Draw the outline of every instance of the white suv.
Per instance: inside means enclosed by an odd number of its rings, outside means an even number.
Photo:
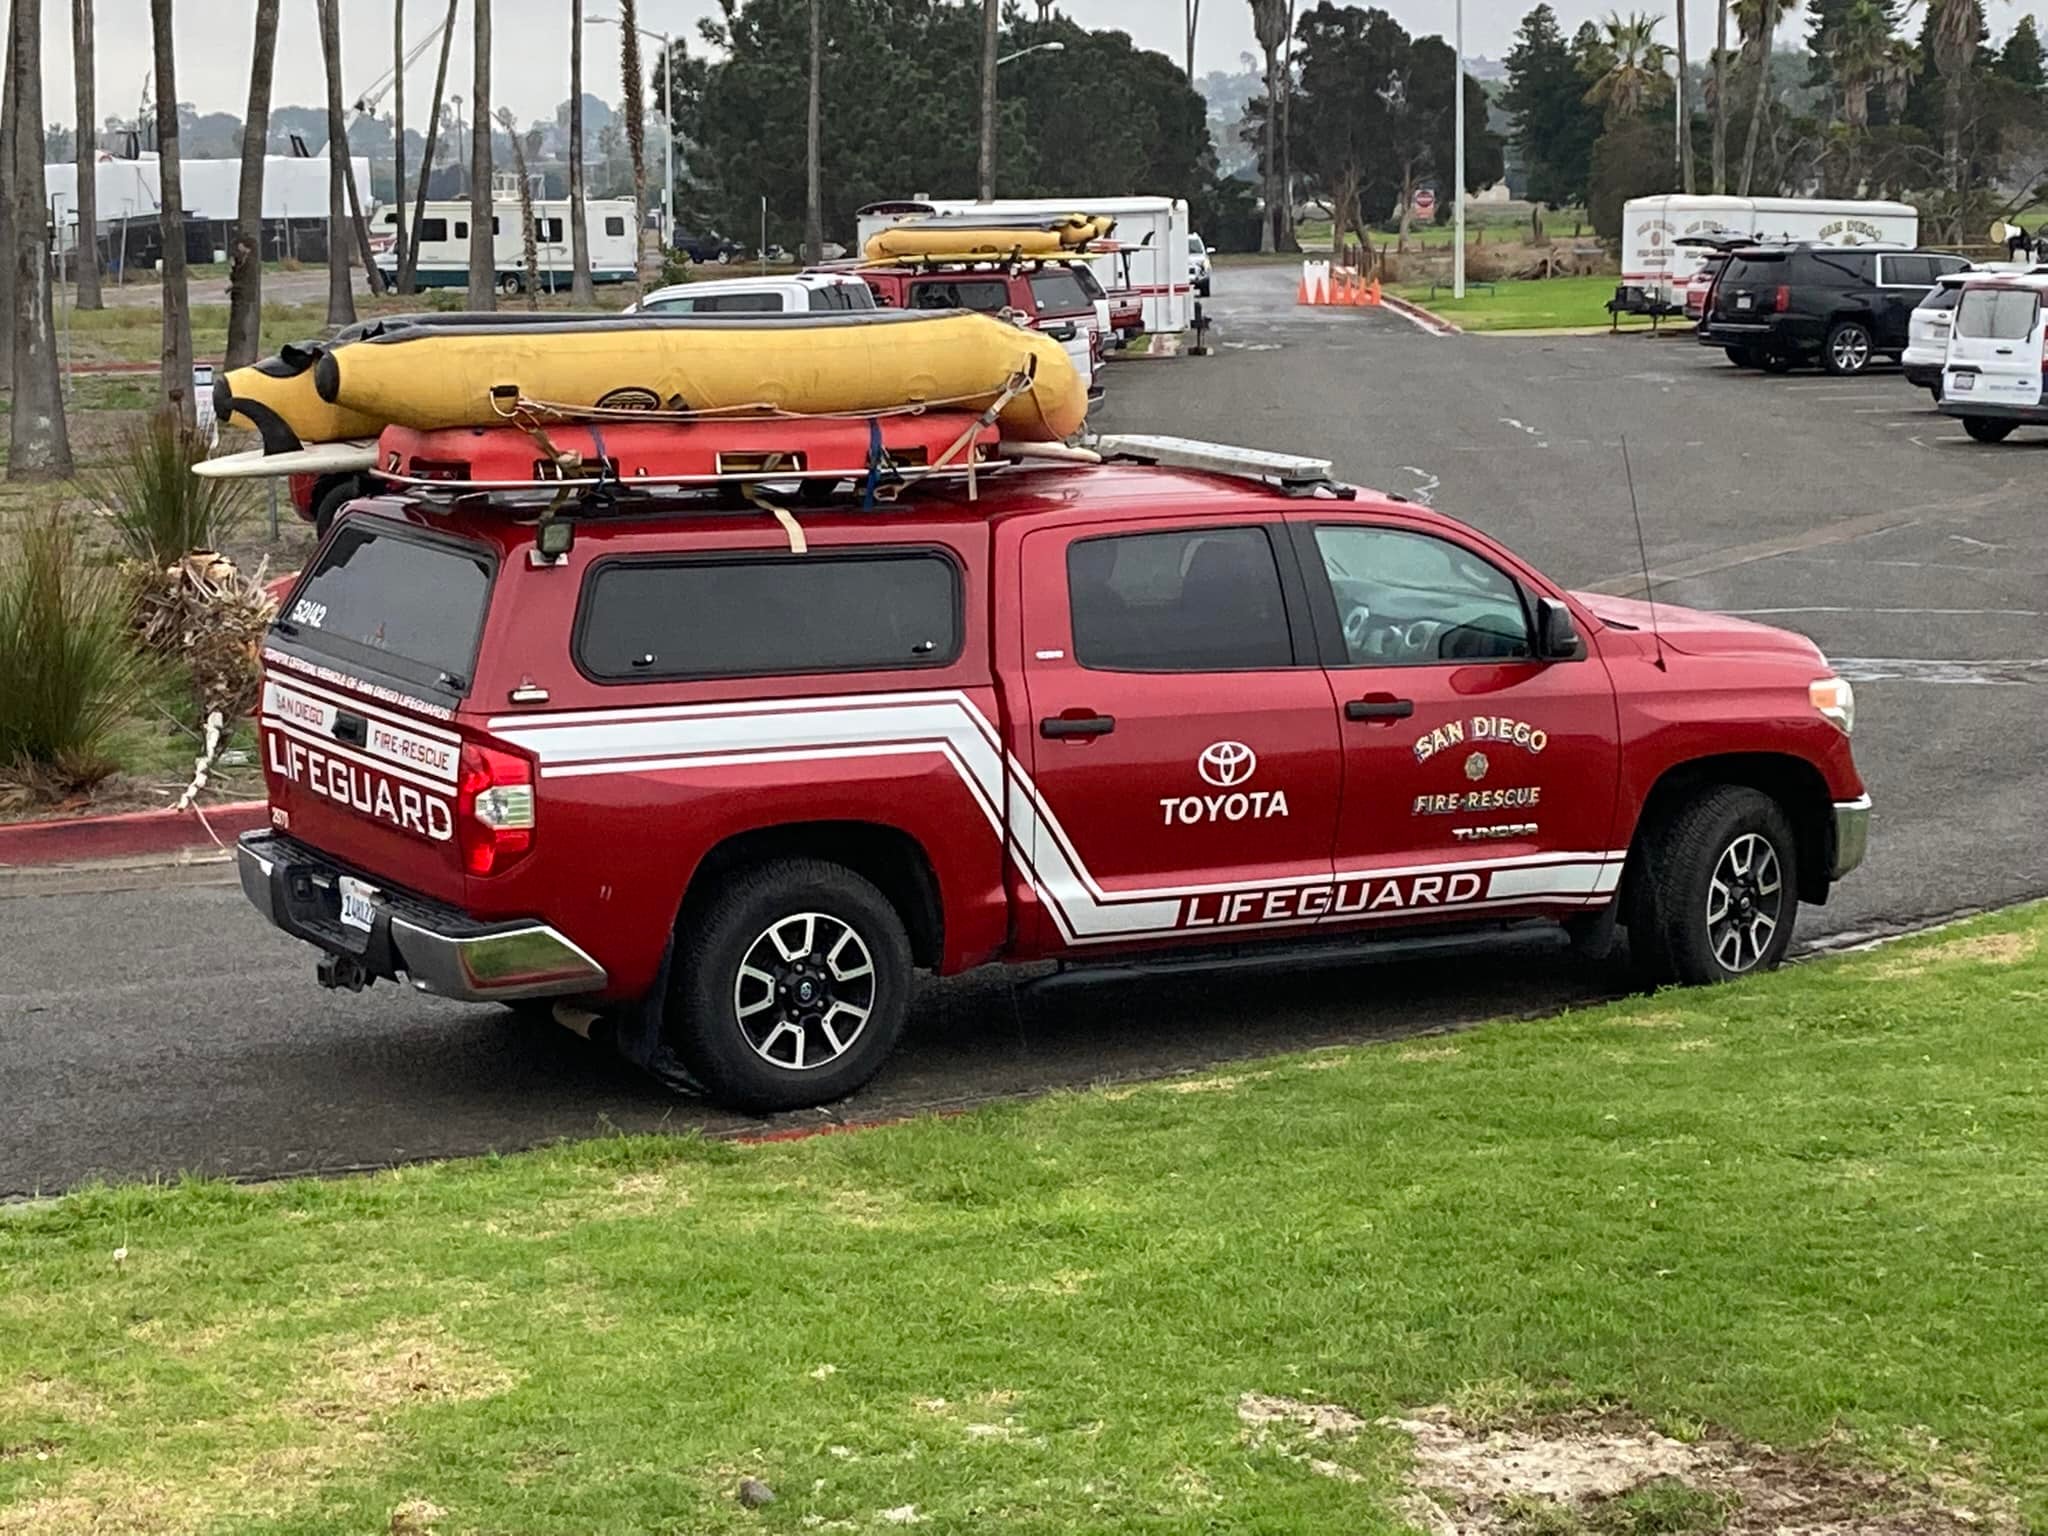
[[[871,289],[859,277],[841,273],[800,272],[792,274],[723,279],[672,285],[649,293],[623,312],[673,314],[826,312],[875,309]]]
[[[1952,321],[1966,280],[1974,274],[1965,271],[1939,275],[1936,284],[1911,312],[1908,322],[1908,344],[1901,358],[1904,376],[1910,385],[1928,389],[1937,403],[1942,399],[1942,377]]]
[[[1979,442],[1999,442],[2022,424],[2048,425],[2048,399],[2044,399],[2044,369],[2048,363],[2048,269],[2038,267],[2028,273],[1978,273],[1963,285],[1950,334],[1941,385],[1940,411],[1961,419],[1969,436]]]

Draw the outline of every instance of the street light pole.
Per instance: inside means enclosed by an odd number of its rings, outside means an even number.
[[[1454,87],[1455,195],[1453,278],[1453,298],[1464,298],[1466,275],[1465,231],[1465,130],[1463,50],[1463,0],[1455,0],[1454,21]]]
[[[984,81],[979,186],[979,201],[992,202],[995,152],[996,92],[996,72],[1001,66],[1034,53],[1055,53],[1064,51],[1064,41],[1049,40],[999,56],[995,0],[988,0],[984,55]]]

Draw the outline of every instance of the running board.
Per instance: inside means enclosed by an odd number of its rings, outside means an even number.
[[[1570,946],[1564,926],[1546,919],[1526,919],[1512,922],[1472,925],[1411,935],[1351,936],[1304,942],[1245,943],[1097,961],[1065,961],[1056,972],[1024,981],[1020,990],[1034,992],[1071,985],[1229,971],[1246,972],[1275,968],[1302,969],[1385,963],[1421,957],[1474,952],[1562,952]]]

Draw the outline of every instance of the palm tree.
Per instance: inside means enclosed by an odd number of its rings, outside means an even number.
[[[250,85],[241,150],[236,227],[230,252],[230,306],[225,361],[228,367],[247,366],[259,355],[262,263],[262,196],[280,0],[258,0],[255,16]]]
[[[803,259],[814,263],[822,259],[823,227],[821,169],[822,23],[822,0],[809,0],[809,70],[807,114],[806,173],[806,209]],[[676,131],[671,123],[669,132]]]
[[[1727,65],[1729,61],[1728,38],[1729,0],[1718,0],[1717,9],[1716,36],[1711,87],[1714,93],[1712,143],[1712,184],[1715,195],[1725,195],[1727,185],[1726,158],[1728,115]]]
[[[17,93],[11,88],[17,57],[15,34],[11,19],[8,24],[4,77],[0,77],[0,83],[8,86],[0,100],[0,316],[14,315],[15,263],[5,254],[14,251],[14,169],[12,147],[17,143],[16,123]],[[15,326],[0,321],[0,378],[11,377]]]
[[[1887,43],[1885,57],[1876,82],[1883,91],[1887,115],[1896,122],[1904,113],[1911,84],[1920,74],[1921,62],[1918,49],[1908,40],[1893,38]]]
[[[1964,87],[1985,28],[1981,0],[1929,0],[1932,29],[1933,61],[1945,84],[1945,122],[1944,163],[1950,189],[1961,194],[1964,168],[1961,144]]]
[[[338,0],[319,0],[317,8],[326,84],[327,152],[329,166],[328,299],[326,322],[331,326],[351,325],[356,320],[350,275],[349,243],[353,233],[346,210],[346,191],[352,170],[349,161],[342,91]]]
[[[406,245],[404,96],[403,85],[405,47],[403,31],[404,0],[394,0],[394,54],[392,127],[394,150],[394,185],[393,214],[395,222],[394,256],[398,266],[402,268],[402,254]]]
[[[421,223],[424,218],[430,180],[436,160],[439,134],[445,115],[443,96],[448,62],[457,16],[458,0],[450,0],[442,33],[432,107],[423,147],[422,165],[417,189],[411,237],[400,255],[400,292],[411,293],[415,287]]]
[[[1613,11],[1601,25],[1603,33],[1601,52],[1606,64],[1603,72],[1587,92],[1588,101],[1605,104],[1610,122],[1638,116],[1652,95],[1661,92],[1669,50],[1654,39],[1658,18],[1635,12],[1625,18]]]
[[[1256,38],[1265,57],[1265,81],[1266,93],[1261,146],[1264,205],[1259,250],[1272,253],[1276,248],[1281,203],[1279,142],[1281,89],[1279,56],[1286,39],[1288,6],[1285,0],[1250,0]]]
[[[474,0],[474,51],[472,97],[469,208],[469,257],[467,303],[474,310],[495,310],[496,267],[492,207],[491,16],[490,0]]]
[[[151,0],[154,65],[155,113],[159,173],[161,260],[161,410],[190,430],[197,424],[193,393],[193,351],[186,269],[173,27],[173,0]]]
[[[73,0],[73,39],[75,114],[76,207],[78,239],[74,256],[76,267],[75,307],[95,311],[102,308],[97,240],[97,170],[93,0]]]
[[[1830,72],[1841,93],[1842,120],[1853,132],[1867,129],[1869,92],[1886,66],[1891,39],[1888,18],[1875,0],[1857,0],[1821,40]]]
[[[525,271],[523,285],[528,310],[537,310],[540,284],[536,234],[530,184],[528,177],[526,156],[515,118],[509,108],[501,108],[497,115],[499,123],[507,133],[513,154],[521,222],[523,263]]]
[[[997,73],[999,58],[1000,0],[983,0],[980,123],[980,137],[977,182],[979,201],[986,202],[993,200],[997,111]]]
[[[1200,0],[1184,0],[1184,26],[1186,50],[1186,73],[1190,86],[1195,82],[1195,49],[1200,8]]]
[[[45,207],[41,144],[41,6],[16,0],[12,8],[6,93],[12,132],[7,135],[17,240],[5,256],[14,266],[14,302],[10,318],[12,346],[9,480],[70,476],[73,467],[64,414],[53,321],[49,229]]]
[[[1799,0],[1735,0],[1738,27],[1755,68],[1756,80],[1738,195],[1749,196],[1762,127],[1770,104],[1773,44],[1777,29],[1784,19],[1798,9]]]
[[[1679,148],[1682,191],[1690,196],[1695,190],[1695,180],[1690,105],[1687,0],[1674,0],[1676,31],[1676,119]]]
[[[572,258],[571,303],[579,307],[594,305],[584,181],[583,150],[583,91],[582,62],[583,0],[571,0],[571,91],[568,129],[569,187]]]
[[[627,139],[631,155],[636,216],[635,237],[635,286],[637,293],[641,287],[644,256],[647,203],[645,167],[645,100],[637,19],[637,0],[620,0],[620,14],[622,91]]]

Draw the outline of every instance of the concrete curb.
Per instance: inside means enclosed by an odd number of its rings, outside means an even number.
[[[1420,305],[1383,291],[1381,301],[1384,306],[1394,309],[1405,317],[1438,335],[1460,335],[1465,333],[1461,327]]]
[[[270,825],[267,801],[230,802],[205,808],[203,814],[167,809],[0,824],[0,869],[123,859],[165,854],[197,847],[230,846],[240,833]]]

